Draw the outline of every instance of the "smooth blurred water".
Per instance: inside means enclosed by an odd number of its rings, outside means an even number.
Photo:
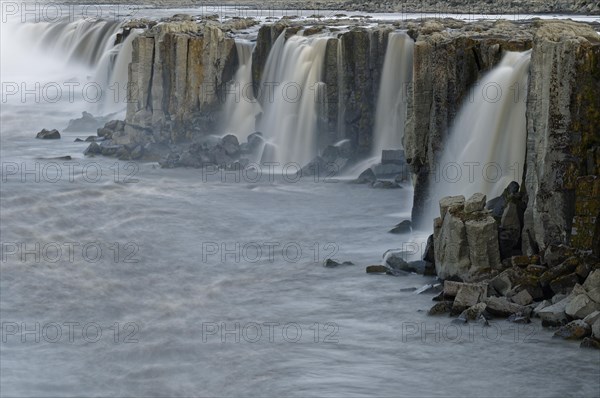
[[[0,349],[0,395],[5,396],[538,396],[599,396],[599,353],[579,349],[577,343],[551,340],[551,333],[537,323],[523,326],[496,320],[490,328],[452,324],[447,317],[435,318],[424,315],[432,304],[430,295],[418,295],[404,289],[420,287],[433,279],[415,275],[401,278],[364,273],[367,265],[380,263],[382,254],[390,248],[413,248],[407,243],[424,239],[422,232],[411,237],[386,233],[394,224],[409,216],[413,193],[408,187],[398,190],[376,190],[343,182],[287,181],[280,176],[255,183],[241,174],[240,181],[189,169],[164,170],[151,163],[127,163],[108,158],[86,158],[81,154],[87,145],[73,142],[94,132],[64,133],[59,141],[35,140],[35,134],[42,128],[61,128],[91,105],[81,99],[54,103],[10,98],[0,108],[0,154],[2,165],[0,199],[2,258],[0,265],[0,316],[3,328]],[[64,249],[57,261],[53,250],[41,254],[39,263],[33,255],[9,254],[13,244],[46,245],[53,242]],[[56,68],[54,75],[41,75],[48,79],[86,79],[86,70]],[[328,270],[320,263],[335,252],[334,259],[356,263]],[[30,72],[23,78],[3,73],[1,81],[40,80],[40,75]],[[82,245],[101,250],[101,258],[94,262],[95,252],[83,253]],[[72,161],[39,159],[71,155]],[[70,259],[65,244],[75,244]],[[56,324],[61,327],[61,339],[55,339]],[[279,244],[270,259],[268,247]],[[231,252],[222,259],[222,244]],[[303,250],[299,260],[295,261],[297,246]],[[49,65],[50,59],[38,59],[39,65]],[[256,325],[260,325],[261,339],[256,339]],[[38,332],[27,334],[22,329],[33,330],[39,324]],[[220,253],[207,254],[217,244]],[[55,169],[62,171],[61,177],[56,181]]]

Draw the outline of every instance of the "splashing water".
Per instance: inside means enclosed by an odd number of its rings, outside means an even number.
[[[474,193],[479,192],[486,194],[490,199],[501,194],[504,189],[513,180],[520,181],[522,176],[526,149],[526,105],[528,74],[531,52],[507,52],[498,66],[489,72],[475,87],[474,94],[463,105],[450,132],[442,157],[436,166],[429,185],[430,201],[427,221],[438,216],[438,200],[447,195],[463,195],[467,198]]]

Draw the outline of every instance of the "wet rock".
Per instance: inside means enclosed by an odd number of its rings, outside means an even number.
[[[582,341],[580,345],[580,349],[581,348],[600,349],[600,339],[598,339],[591,337],[585,337]]]
[[[50,130],[44,129],[37,133],[36,138],[39,139],[60,139],[61,137],[60,133],[55,129]]]
[[[524,314],[519,312],[520,313],[515,313],[510,315],[507,319],[509,322],[514,323],[521,324],[525,324],[532,323],[528,314]]]
[[[450,313],[450,312],[452,308],[452,302],[447,301],[443,301],[437,303],[432,306],[428,312],[428,315],[434,316],[439,315]]]
[[[386,273],[390,271],[391,270],[387,267],[382,265],[371,265],[366,267],[366,272],[369,273]]]
[[[428,284],[423,286],[415,291],[415,294],[434,294],[439,293],[443,291],[443,286],[439,283],[435,283],[437,284]]]
[[[561,327],[554,333],[553,337],[559,337],[568,340],[579,340],[585,337],[591,336],[592,330],[588,324],[582,320],[575,320]]]
[[[592,333],[594,337],[600,339],[600,319],[596,319],[592,325]]]
[[[341,263],[332,259],[327,259],[323,262],[323,266],[329,268],[334,268],[340,266],[355,265],[351,262],[347,261]]]
[[[460,286],[454,300],[452,312],[457,314],[463,311],[468,308],[473,306],[483,300],[487,297],[487,284],[464,284]]]
[[[567,322],[567,316],[565,312],[566,306],[568,303],[568,299],[566,298],[554,304],[545,307],[538,311],[537,310],[537,315],[544,321],[548,324],[553,325],[561,325]]]
[[[399,234],[407,233],[411,232],[411,221],[409,220],[404,220],[398,224],[392,229],[389,231],[390,233]]]
[[[85,141],[79,138],[77,138],[73,141],[76,142],[85,142]]]
[[[487,311],[494,315],[503,317],[507,317],[513,314],[518,313],[527,314],[530,312],[528,308],[515,303],[511,303],[504,297],[489,297],[484,301],[487,305]]]
[[[409,267],[408,263],[405,259],[407,255],[407,253],[403,251],[387,251],[384,255],[384,263],[389,267],[394,269],[407,271]]]
[[[359,184],[370,184],[374,183],[377,179],[372,169],[370,168],[362,172],[359,176],[355,182]]]
[[[487,305],[484,302],[480,302],[464,310],[458,318],[462,318],[466,320],[473,321],[478,319],[486,309]]]
[[[398,189],[402,187],[400,185],[393,181],[381,180],[376,180],[371,186],[372,188],[381,189]]]
[[[88,156],[89,155],[98,155],[102,153],[102,149],[98,143],[93,142],[85,149],[84,154],[84,155]]]
[[[85,140],[85,142],[93,142],[97,141],[97,138],[99,137],[93,136],[88,136]]]
[[[485,208],[486,200],[486,195],[479,193],[475,193],[467,200],[464,205],[464,209],[465,213],[471,213],[483,210]]]

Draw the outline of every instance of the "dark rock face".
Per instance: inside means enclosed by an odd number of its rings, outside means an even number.
[[[546,21],[536,23],[533,49],[531,62],[527,114],[527,167],[525,183],[529,197],[525,220],[524,235],[533,237],[523,242],[524,249],[528,254],[534,252],[530,241],[535,241],[543,251],[549,244],[570,243],[580,248],[591,248],[595,219],[600,210],[600,199],[597,193],[600,186],[592,175],[599,176],[598,160],[595,155],[600,144],[600,136],[597,129],[600,124],[600,94],[600,41],[595,31],[588,26],[565,21],[561,22]]]
[[[55,129],[51,130],[43,129],[43,130],[38,133],[37,132],[36,138],[39,139],[60,139],[61,137],[59,131]]]

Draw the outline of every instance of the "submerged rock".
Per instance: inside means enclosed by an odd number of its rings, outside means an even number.
[[[390,233],[399,234],[407,233],[411,232],[411,221],[409,220],[404,220],[398,224],[392,229],[389,231]]]

